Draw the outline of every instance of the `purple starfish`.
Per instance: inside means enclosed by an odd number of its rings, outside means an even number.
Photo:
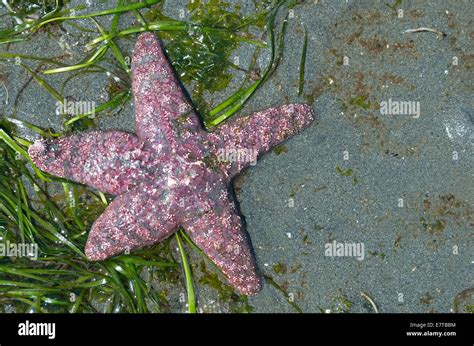
[[[193,241],[220,268],[234,287],[242,294],[256,294],[261,286],[249,239],[229,191],[231,180],[255,160],[257,155],[263,153],[307,126],[313,121],[312,111],[308,106],[292,104],[267,110],[230,121],[213,132],[202,131],[198,118],[179,83],[156,37],[151,33],[140,34],[135,47],[132,65],[132,85],[136,110],[136,135],[118,131],[93,131],[53,140],[36,141],[29,149],[29,154],[35,164],[44,171],[88,185],[117,197],[93,224],[86,246],[86,255],[92,260],[101,260],[128,250],[150,245],[163,240],[182,226]]]

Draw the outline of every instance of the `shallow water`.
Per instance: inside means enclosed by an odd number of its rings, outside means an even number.
[[[402,2],[403,18],[381,1],[336,1],[313,1],[297,6],[289,17],[284,58],[276,73],[254,96],[240,113],[244,114],[289,102],[310,102],[318,119],[309,129],[287,141],[282,150],[265,155],[238,180],[237,194],[261,271],[281,288],[266,283],[261,293],[248,299],[255,312],[295,312],[288,299],[306,312],[370,312],[374,309],[360,293],[365,292],[382,312],[453,312],[455,296],[474,286],[473,258],[474,240],[473,128],[472,77],[473,60],[472,29],[473,6],[467,1],[452,2],[432,1]],[[61,131],[61,119],[55,113],[55,101],[33,81],[22,89],[28,76],[21,68],[1,64],[1,69],[9,76],[5,81],[10,101],[1,112],[11,117],[16,94],[22,92],[16,111],[16,118]],[[0,49],[40,56],[71,54],[75,62],[84,57],[81,38],[68,36],[61,40],[63,32],[57,31],[51,36],[39,33],[30,44],[14,44]],[[93,100],[106,96],[107,80],[86,75],[66,88],[65,94]],[[133,106],[130,102],[118,115],[97,117],[98,128],[133,130],[134,119]],[[228,305],[210,285],[197,285],[198,306],[205,311],[228,311]],[[420,114],[381,114],[377,105],[389,101],[419,102]],[[297,96],[300,58],[304,34],[302,22],[308,31],[308,45],[304,91],[301,97]],[[357,256],[329,256],[325,245],[338,244],[354,244],[365,250]],[[177,19],[183,2],[166,2],[166,14]],[[242,64],[250,61],[253,51],[243,46],[234,52]],[[443,31],[447,36],[441,37],[432,32],[402,33],[421,26]],[[48,77],[51,84],[60,86],[65,75]],[[234,91],[230,87],[212,97],[223,99]],[[111,8],[116,2],[111,1],[98,5],[94,10]],[[239,85],[244,75],[238,71],[231,84]],[[177,297],[173,305],[176,312],[185,308]],[[124,41],[123,50],[130,53],[133,42]],[[171,295],[178,297],[182,289],[170,287]],[[195,253],[191,260],[198,264],[201,258]],[[6,99],[5,91],[0,87],[0,99]],[[109,19],[101,17],[106,26]]]

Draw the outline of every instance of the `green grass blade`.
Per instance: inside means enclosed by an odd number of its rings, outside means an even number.
[[[187,260],[186,254],[182,245],[181,242],[179,233],[181,233],[181,230],[175,234],[176,238],[179,248],[181,256],[183,268],[185,273],[187,293],[188,299],[188,313],[196,313],[195,295],[191,270]]]
[[[47,75],[48,74],[52,74],[65,72],[74,71],[80,69],[86,68],[90,66],[103,57],[107,50],[108,46],[109,45],[105,44],[103,45],[97,49],[95,53],[83,63],[71,66],[67,66],[54,69],[45,70],[43,73]]]
[[[121,66],[128,75],[131,71],[124,58],[123,55],[118,47],[112,39],[107,38],[106,40],[107,44],[111,49],[114,55]],[[109,37],[108,33],[105,30],[94,18],[91,18],[94,22],[96,26],[97,26],[103,37]],[[114,34],[116,29],[117,23],[114,21],[112,24],[112,28],[111,33]],[[118,17],[117,13],[114,18],[114,20]]]
[[[305,66],[307,51],[307,44],[308,40],[307,31],[305,26],[303,26],[304,28],[304,42],[302,50],[301,58],[300,62],[299,79],[298,96],[302,96],[301,95],[303,91],[305,75]]]
[[[63,16],[55,17],[42,21],[35,26],[35,30],[37,30],[43,26],[49,23],[56,21],[60,21],[76,19],[83,19],[101,16],[113,14],[126,12],[135,10],[150,6],[159,2],[163,0],[142,0],[138,3],[121,6],[114,7],[114,8],[98,12],[91,13],[83,15],[69,16]]]
[[[210,111],[210,116],[215,118],[206,122],[206,125],[212,126],[216,126],[218,125],[232,116],[243,107],[243,106],[260,86],[269,78],[276,69],[282,57],[284,45],[284,39],[287,26],[287,18],[284,20],[281,31],[278,47],[275,45],[274,24],[276,16],[280,8],[286,1],[279,1],[271,13],[268,22],[268,31],[270,34],[270,41],[271,53],[270,62],[265,71],[262,77],[247,88],[242,88],[236,93],[219,105]],[[219,116],[218,114],[229,107],[229,109]]]
[[[25,65],[24,64],[20,64],[20,66],[30,73],[32,77],[36,80],[39,85],[41,86],[53,96],[51,97],[53,97],[60,102],[63,102],[64,98],[50,85],[41,77],[35,72]]]
[[[28,60],[40,61],[60,66],[66,66],[66,64],[59,62],[56,61],[49,58],[46,58],[29,55],[22,54],[16,53],[10,53],[0,52],[0,59],[16,59],[18,58]]]

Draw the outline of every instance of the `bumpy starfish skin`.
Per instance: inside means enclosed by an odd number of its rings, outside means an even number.
[[[151,32],[139,35],[132,63],[132,85],[136,110],[136,135],[117,131],[93,131],[54,140],[38,140],[29,149],[30,156],[36,165],[44,171],[79,182],[118,196],[92,226],[86,246],[86,255],[92,260],[101,260],[125,251],[153,244],[164,239],[182,226],[191,238],[216,264],[241,294],[256,294],[261,286],[249,238],[229,191],[232,178],[248,166],[251,160],[226,161],[219,158],[222,150],[243,150],[260,154],[306,127],[313,121],[313,113],[307,105],[287,105],[262,111],[246,117],[233,120],[209,133],[201,129],[200,121],[189,102],[157,40]]]

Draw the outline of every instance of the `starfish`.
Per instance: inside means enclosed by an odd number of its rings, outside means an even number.
[[[211,132],[203,130],[199,119],[178,80],[158,40],[153,33],[143,33],[138,37],[132,60],[132,88],[136,113],[136,134],[119,131],[91,131],[51,140],[37,140],[29,149],[30,158],[42,170],[92,187],[109,194],[117,196],[93,224],[85,248],[86,257],[94,261],[102,260],[129,250],[143,247],[162,241],[182,227],[195,244],[216,264],[239,293],[248,295],[255,294],[260,290],[261,284],[249,237],[245,229],[230,190],[232,179],[255,161],[256,157],[309,125],[313,120],[312,110],[305,104],[291,104],[254,113],[250,116],[233,119]]]

